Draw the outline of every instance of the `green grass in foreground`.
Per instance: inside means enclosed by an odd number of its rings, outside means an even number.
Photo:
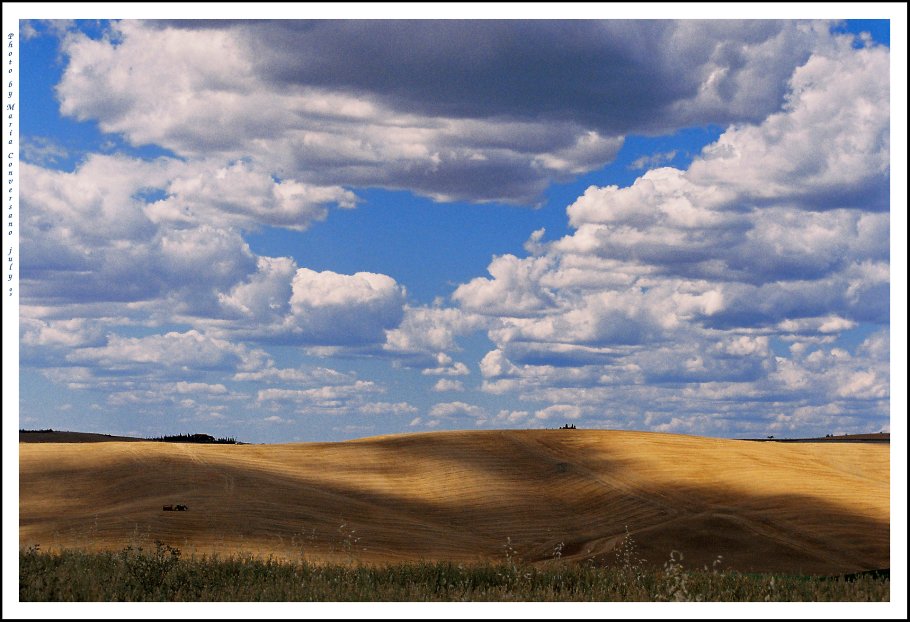
[[[514,563],[464,566],[451,563],[412,563],[375,567],[351,564],[319,565],[305,562],[286,563],[249,556],[181,558],[179,550],[160,543],[151,551],[129,547],[118,553],[90,553],[74,550],[46,553],[35,547],[19,552],[19,601],[238,601],[409,602],[420,601],[727,601],[836,601],[869,602],[890,600],[890,580],[865,576],[850,580],[689,570],[673,557],[661,570],[646,570],[633,564],[610,567],[555,562],[545,568]]]

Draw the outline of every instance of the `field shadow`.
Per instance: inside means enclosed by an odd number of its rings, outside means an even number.
[[[579,449],[541,448],[516,434],[504,434],[485,446],[462,436],[441,434],[429,439],[413,436],[347,444],[336,459],[340,473],[329,473],[319,447],[302,446],[294,459],[286,458],[279,468],[268,462],[244,462],[236,452],[223,459],[201,461],[179,450],[128,454],[96,464],[88,459],[74,467],[41,462],[40,468],[20,470],[20,544],[118,550],[132,542],[162,542],[200,552],[246,552],[283,558],[374,563],[419,560],[553,562],[615,564],[619,545],[633,543],[635,560],[648,567],[661,567],[675,550],[681,552],[687,568],[711,567],[720,556],[721,567],[741,571],[826,575],[852,573],[889,567],[890,523],[814,496],[797,494],[769,495],[690,484],[641,485],[627,459],[612,459],[608,453],[585,455]],[[163,512],[163,504],[187,504],[187,512]],[[369,446],[370,461],[355,459]]]

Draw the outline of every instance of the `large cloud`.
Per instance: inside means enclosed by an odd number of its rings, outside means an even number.
[[[827,35],[825,25],[785,21],[672,21],[444,20],[323,20],[246,22],[118,22],[111,37],[94,40],[79,34],[69,35],[63,48],[70,61],[58,89],[62,113],[84,120],[97,120],[104,131],[121,133],[134,144],[157,144],[189,158],[217,152],[226,160],[246,158],[273,174],[331,188],[338,185],[402,187],[442,200],[536,202],[549,181],[598,168],[614,158],[626,133],[670,131],[691,124],[755,121],[780,108],[791,73]]]
[[[298,268],[292,259],[259,257],[257,272],[220,296],[221,312],[219,318],[206,322],[215,333],[255,341],[346,348],[370,347],[377,352],[387,338],[387,332],[397,328],[405,316],[406,289],[388,275],[364,272],[349,275],[328,271],[319,272],[305,268]]]
[[[301,267],[294,277],[290,302],[292,314],[293,332],[299,332],[307,341],[326,344],[374,342],[379,343],[385,341],[385,330],[395,328],[402,320],[405,290],[389,276],[365,272],[359,272],[353,275],[338,274],[330,271],[317,272]]]
[[[857,51],[845,49],[850,42],[841,39],[839,49],[827,54],[816,54],[794,72],[784,109],[758,125],[731,128],[714,144],[708,147],[688,171],[688,177],[701,186],[721,185],[735,192],[740,203],[760,205],[779,202],[794,203],[816,209],[851,207],[867,210],[888,210],[888,180],[890,156],[890,55],[887,48],[873,47]]]
[[[74,172],[57,171],[22,163],[23,317],[35,319],[117,318],[120,322],[190,322],[209,329],[220,338],[231,339],[231,333],[253,339],[283,338],[309,344],[332,345],[383,344],[386,330],[395,328],[401,319],[406,291],[388,276],[368,273],[349,275],[300,269],[291,258],[256,257],[242,235],[267,223],[301,230],[325,215],[326,203],[353,201],[353,195],[338,188],[311,187],[287,180],[280,182],[242,162],[212,170],[206,162],[189,163],[165,157],[150,161],[122,156],[89,155]],[[51,338],[48,324],[29,343],[39,346]]]
[[[729,413],[725,402],[742,401],[764,426],[773,418],[780,429],[803,425],[783,413],[828,407],[820,421],[833,422],[839,412],[854,426],[867,406],[869,418],[887,419],[888,369],[867,345],[812,347],[832,343],[864,322],[888,326],[890,279],[888,194],[890,145],[888,51],[877,47],[853,49],[846,40],[814,55],[793,73],[784,108],[760,123],[731,126],[685,170],[662,168],[647,172],[628,187],[591,187],[566,210],[575,232],[546,244],[540,230],[526,243],[530,257],[503,256],[492,259],[489,278],[478,278],[460,286],[452,297],[462,308],[489,317],[489,336],[495,347],[479,364],[487,393],[558,403],[622,405],[623,416],[650,426],[687,431],[689,425],[723,433]],[[793,343],[790,357],[779,354],[779,343]],[[675,420],[657,413],[675,408]],[[650,421],[642,421],[643,411],[651,409]]]
[[[23,220],[21,225],[23,301],[24,305],[123,303],[150,303],[168,298],[170,308],[189,315],[206,316],[218,312],[218,295],[257,271],[257,260],[240,234],[244,230],[272,224],[301,229],[325,215],[325,204],[353,200],[341,189],[307,187],[290,181],[278,182],[242,163],[211,171],[204,162],[192,164],[166,158],[148,161],[122,156],[89,155],[74,172],[52,170],[25,163],[21,163]]]
[[[346,92],[374,94],[396,109],[416,110],[422,115],[456,118],[518,117],[528,119],[573,120],[613,133],[664,125],[661,129],[678,126],[682,116],[686,123],[725,123],[737,118],[756,120],[778,105],[794,63],[804,61],[814,38],[811,25],[787,21],[733,21],[569,20],[419,20],[271,22],[237,26],[257,53],[258,66],[271,80],[284,85],[312,85]]]

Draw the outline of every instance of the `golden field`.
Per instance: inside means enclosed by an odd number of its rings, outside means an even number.
[[[524,561],[544,563],[558,555],[564,560],[611,562],[611,554],[628,531],[646,564],[661,567],[674,549],[683,553],[686,567],[701,568],[722,556],[722,567],[741,571],[832,574],[890,567],[889,448],[887,443],[793,443],[755,442],[643,432],[574,430],[445,431],[377,437],[345,442],[259,445],[210,445],[155,442],[19,443],[19,542],[22,549],[38,543],[43,551],[64,548],[119,551],[128,545],[149,547],[156,539],[190,554],[247,554],[293,560],[377,563],[423,560],[505,561],[507,554]],[[187,504],[186,512],[162,512],[167,504]]]

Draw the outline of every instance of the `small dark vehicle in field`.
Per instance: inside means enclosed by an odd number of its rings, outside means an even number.
[[[164,511],[187,511],[189,506],[182,504],[172,505],[164,505],[162,509]]]

